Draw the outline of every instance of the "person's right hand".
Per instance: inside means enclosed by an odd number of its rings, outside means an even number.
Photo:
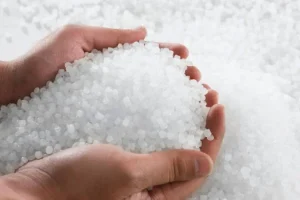
[[[212,141],[204,140],[200,151],[194,150],[172,150],[152,153],[150,154],[136,154],[124,151],[120,148],[110,145],[94,145],[66,150],[43,159],[32,162],[21,168],[14,174],[4,177],[11,187],[11,189],[17,191],[20,198],[27,199],[42,199],[46,200],[50,199],[61,200],[68,199],[77,200],[93,200],[98,199],[121,200],[183,200],[190,196],[197,188],[201,187],[207,177],[211,173],[213,166],[213,162],[216,158],[221,145],[224,134],[224,111],[223,106],[217,104],[217,93],[209,89],[207,96],[207,102],[209,106],[212,106],[207,117],[207,126],[212,132],[215,139]],[[146,189],[153,186],[152,190]]]

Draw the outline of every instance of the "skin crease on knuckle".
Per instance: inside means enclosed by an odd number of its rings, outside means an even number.
[[[129,30],[123,31],[122,32],[118,30],[114,30],[115,33],[113,34],[116,35],[116,45],[120,43],[124,43],[125,42],[124,40],[129,37],[132,33],[133,32]]]
[[[67,41],[71,43],[72,44],[74,44],[81,48],[82,44],[84,44],[83,41],[82,41],[85,35],[84,34],[84,27],[78,26],[80,25],[76,25],[68,24],[70,25],[66,25],[62,28],[56,33],[54,34],[56,38],[56,41],[60,41],[62,42]],[[70,41],[70,36],[73,39],[71,40]],[[55,39],[54,40],[55,42]]]
[[[179,177],[180,173],[180,166],[178,166],[179,162],[179,159],[176,157],[172,159],[172,163],[170,164],[169,177],[169,182],[173,182],[176,178],[177,177]]]
[[[183,180],[189,178],[185,176],[189,176],[191,174],[188,174],[188,167],[186,161],[180,157],[178,156],[180,155],[175,155],[173,159],[172,160],[172,164],[170,166],[171,169],[168,171],[170,172],[169,177],[169,182],[173,182],[177,180]]]

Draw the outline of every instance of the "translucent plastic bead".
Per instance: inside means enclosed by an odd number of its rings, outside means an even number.
[[[52,146],[47,146],[45,150],[47,152],[45,153],[49,155],[52,154],[54,150]]]
[[[36,151],[34,155],[36,159],[40,159],[44,156],[43,155],[41,151],[37,151],[37,153]]]

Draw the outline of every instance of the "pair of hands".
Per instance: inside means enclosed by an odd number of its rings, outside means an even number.
[[[23,199],[73,199],[88,199],[93,200],[98,199],[127,200],[149,200],[186,199],[193,192],[202,185],[207,177],[211,172],[223,139],[225,129],[224,110],[223,106],[218,104],[217,92],[204,85],[209,91],[206,97],[207,105],[210,109],[207,119],[207,126],[216,138],[212,141],[204,140],[200,151],[192,150],[172,150],[147,154],[136,154],[124,151],[120,148],[110,145],[94,145],[66,150],[43,159],[29,163],[15,173],[2,177],[0,181],[5,185],[7,193],[11,192],[13,196]],[[7,72],[6,80],[9,91],[0,100],[2,104],[12,102],[29,94],[37,87],[41,87],[54,78],[58,70],[63,68],[65,63],[84,57],[84,53],[93,50],[116,46],[120,43],[131,43],[146,38],[146,31],[143,27],[133,30],[125,30],[69,25],[55,32],[44,39],[25,56],[7,64],[3,71]],[[189,52],[183,45],[175,44],[161,43],[160,47],[170,49],[182,58],[186,58]],[[190,66],[185,74],[191,78],[200,81],[201,75],[197,68]],[[153,186],[152,190],[146,189]]]

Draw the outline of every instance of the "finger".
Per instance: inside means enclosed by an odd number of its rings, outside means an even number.
[[[202,152],[208,155],[215,161],[223,139],[225,130],[225,124],[224,107],[221,105],[214,105],[211,109],[208,115],[207,124],[207,128],[210,128],[215,139],[212,141],[205,140],[201,148]],[[166,199],[185,199],[191,195],[192,193],[196,191],[198,187],[202,185],[206,179],[206,177],[201,177],[196,179],[188,181],[182,182],[177,182],[166,184],[152,188],[154,189],[148,193],[154,198],[159,199],[163,197]]]
[[[85,45],[84,46],[84,51],[90,51],[94,49],[98,49],[100,50],[104,48],[112,47],[112,48],[117,46],[118,44],[131,43],[141,40],[143,40],[146,36],[146,30],[144,27],[140,27],[136,29],[115,29],[99,27],[85,26],[81,27]]]
[[[174,52],[174,55],[177,55],[184,59],[188,57],[189,53],[188,49],[184,45],[176,43],[159,43],[159,47],[162,48],[167,48]]]
[[[209,89],[207,94],[206,95],[206,101],[207,105],[205,106],[210,107],[211,107],[216,104],[218,103],[218,92],[214,90],[210,89]]]
[[[206,99],[207,107],[211,107],[216,104],[218,103],[218,92],[214,90],[210,89],[212,88],[207,84],[202,84],[204,87],[205,88],[209,91],[208,92],[206,95]]]
[[[188,49],[184,45],[175,43],[159,43],[159,47],[162,48],[167,48],[174,52],[174,55],[177,55],[184,59],[188,57],[189,53]],[[201,74],[197,67],[193,66],[188,66],[187,71],[186,69],[185,75],[190,77],[190,79],[194,79],[195,80],[200,81],[201,77]]]
[[[202,84],[204,87],[205,88],[208,90],[212,88],[207,84],[203,83],[205,84]]]
[[[188,66],[187,70],[185,71],[185,75],[190,77],[190,79],[193,79],[197,81],[200,81],[201,77],[201,73],[198,69],[197,67],[193,66]]]
[[[202,142],[201,151],[209,155],[212,159],[214,161],[216,160],[218,153],[221,147],[225,132],[225,117],[224,106],[219,104],[215,104],[217,105],[212,106],[208,114],[207,119],[207,123],[206,127],[211,131],[214,137],[214,140],[210,141],[206,140],[205,138]]]
[[[207,107],[211,107],[216,104],[218,103],[219,99],[219,95],[217,91],[211,89],[210,86],[204,83],[203,84],[202,83],[203,87],[207,89],[208,91],[206,95],[205,96],[206,105]]]
[[[183,181],[190,180],[194,179],[198,177],[208,176],[212,169],[213,164],[211,158],[207,155],[199,151],[193,150],[170,150],[168,151],[156,152],[151,154],[143,155],[139,155],[133,165],[132,170],[136,171],[138,175],[135,182],[142,189],[148,188],[156,185],[160,185],[172,182],[179,181]]]

